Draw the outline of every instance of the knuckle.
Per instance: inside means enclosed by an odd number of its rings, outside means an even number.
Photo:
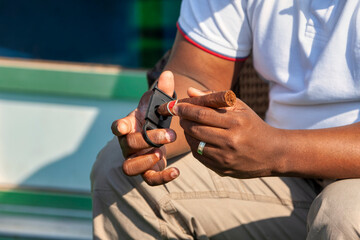
[[[159,185],[154,182],[155,181],[150,180],[148,182],[149,187],[150,186],[154,186]]]
[[[207,118],[208,115],[206,110],[205,109],[201,109],[197,111],[195,115],[195,120],[199,121]]]
[[[186,118],[187,117],[190,115],[192,115],[194,110],[193,111],[193,106],[191,104],[187,103],[179,103],[181,104],[177,104],[177,112],[180,117],[182,117],[182,116]]]
[[[166,174],[164,171],[158,174],[160,175],[159,178],[159,182],[162,183],[167,183],[168,181],[166,179],[165,173]]]
[[[186,104],[180,104],[182,103],[178,104],[177,105],[177,115],[182,116],[187,110],[188,109]]]
[[[197,125],[194,124],[189,127],[189,131],[192,135],[196,136],[200,136],[200,127]]]
[[[220,170],[223,172],[226,172],[228,170],[233,169],[236,164],[236,163],[238,159],[234,158],[235,157],[231,154],[229,153],[225,153],[221,155],[221,158],[217,158],[218,168]]]
[[[162,144],[164,141],[165,140],[166,140],[165,132],[164,130],[161,130],[157,131],[153,131],[151,135],[151,137],[154,143],[158,144]]]
[[[147,176],[144,176],[143,178],[146,183],[150,186],[156,186],[157,185],[155,181],[151,178]]]
[[[159,175],[159,173],[157,173],[152,170],[145,172],[142,176],[142,177],[146,183],[150,186],[156,186],[162,184],[163,182],[162,178]]]
[[[231,157],[224,157],[223,160],[222,165],[224,169],[231,169],[233,166],[234,165],[233,160]]]
[[[132,134],[128,134],[130,135],[127,135],[123,137],[122,137],[120,142],[121,146],[126,148],[130,148],[130,149],[134,147],[135,144],[136,146],[135,139]]]
[[[243,125],[243,121],[242,118],[232,118],[231,122],[233,126],[242,126]]]
[[[239,145],[239,137],[233,135],[233,136],[228,138],[226,142],[226,147],[231,150],[233,150],[237,149],[237,148]]]
[[[198,132],[199,131],[198,129],[198,125],[195,123],[190,121],[184,120],[183,121],[181,127],[185,130],[186,130],[187,133],[194,134]]]
[[[198,127],[194,125],[191,125],[189,128],[189,132],[194,135],[197,135],[199,131]]]

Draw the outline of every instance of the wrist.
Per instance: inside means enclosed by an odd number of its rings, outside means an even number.
[[[271,168],[271,175],[274,176],[282,176],[289,172],[289,165],[290,165],[288,156],[290,151],[289,132],[288,130],[275,128],[274,130],[275,132],[272,139],[269,140],[273,143],[272,151],[272,157],[270,158],[272,163]]]

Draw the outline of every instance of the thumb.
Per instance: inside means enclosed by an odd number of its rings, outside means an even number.
[[[165,93],[170,96],[173,96],[174,90],[174,76],[172,72],[170,71],[164,71],[160,76],[158,80],[158,88]]]
[[[189,87],[187,91],[188,96],[190,97],[194,97],[203,96],[214,92],[215,91],[207,90],[200,90],[196,88],[192,87]]]
[[[114,135],[119,136],[127,135],[128,134],[132,132],[134,132],[135,120],[135,118],[132,113],[126,117],[117,120],[112,123],[111,129]]]

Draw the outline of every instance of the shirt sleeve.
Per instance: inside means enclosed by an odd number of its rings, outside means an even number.
[[[222,58],[234,61],[238,61],[245,60],[250,53],[252,44],[252,35],[246,12],[247,0],[183,0],[181,7],[180,15],[177,26],[181,34],[191,43],[205,51]]]

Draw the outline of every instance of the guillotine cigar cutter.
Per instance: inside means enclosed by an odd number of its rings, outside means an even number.
[[[162,128],[169,128],[171,123],[172,116],[163,116],[159,114],[157,110],[159,106],[165,103],[167,103],[171,101],[176,100],[177,97],[175,91],[173,97],[170,97],[170,96],[166,94],[157,87],[157,83],[156,83],[152,90],[153,94],[151,95],[148,107],[145,118],[145,124],[143,125],[143,129],[142,134],[144,139],[150,146],[158,148],[162,146],[164,144],[157,144],[151,141],[148,136],[147,131],[148,130],[150,130]]]

